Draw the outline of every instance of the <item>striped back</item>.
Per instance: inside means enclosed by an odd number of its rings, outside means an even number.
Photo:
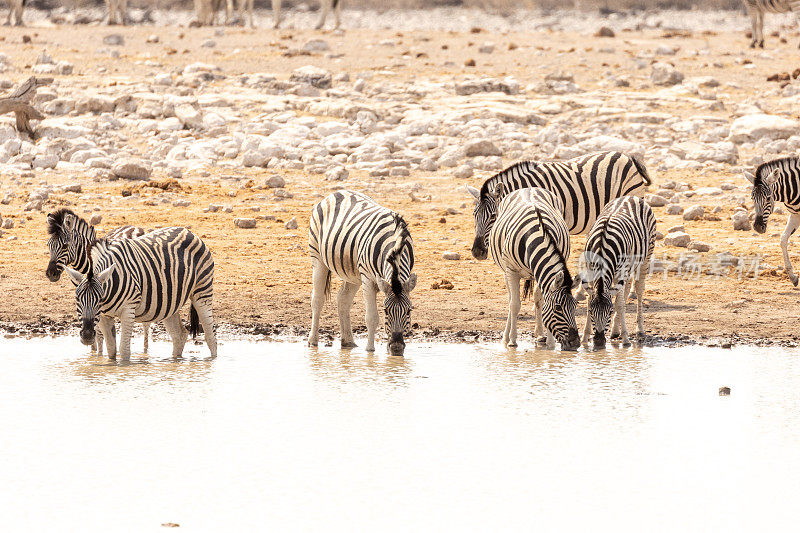
[[[543,294],[542,307],[542,317],[545,327],[562,343],[577,337],[575,317],[576,302],[571,292],[573,282],[566,260],[570,252],[569,232],[562,215],[563,205],[560,198],[550,191],[538,188],[528,188],[515,191],[507,195],[500,204],[497,220],[490,232],[489,245],[492,258],[505,272],[514,272],[526,280],[534,280]]]
[[[777,201],[783,202],[791,213],[800,213],[800,157],[791,156],[777,159],[763,163],[757,167],[755,174],[747,177],[753,184],[751,195],[754,205],[755,216],[753,223],[754,230],[760,233],[765,233],[767,223]]]
[[[765,12],[782,13],[793,11],[797,12],[798,2],[794,2],[789,0],[744,0],[745,6],[749,9]]]
[[[590,228],[599,213],[607,203],[619,197],[639,192],[652,182],[643,164],[635,158],[619,152],[601,152],[562,162],[553,161],[547,162],[522,161],[513,165],[484,182],[474,211],[475,225],[475,238],[473,246],[473,255],[481,260],[486,257],[488,234],[496,218],[498,205],[506,194],[523,188],[538,187],[551,191],[563,202],[563,215],[570,234],[583,234]]]
[[[655,245],[656,219],[650,206],[640,197],[628,196],[616,200],[605,207],[598,218],[588,236],[585,250],[581,257],[580,277],[589,297],[589,311],[595,330],[595,334],[604,333],[608,328],[613,311],[613,299],[629,279],[638,276],[640,269],[648,264]]]

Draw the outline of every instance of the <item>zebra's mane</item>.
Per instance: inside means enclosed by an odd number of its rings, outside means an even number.
[[[786,162],[793,161],[797,161],[797,156],[786,156],[768,161],[761,164],[757,167],[755,173],[754,185],[760,185],[762,178],[762,174],[765,170],[775,166],[779,166]]]
[[[602,224],[602,230],[599,239],[599,251],[602,253],[605,248],[604,245],[606,238],[608,225],[611,217],[606,217]],[[596,291],[598,296],[602,296],[604,289],[603,277],[600,275]],[[597,255],[604,259],[601,254]]]
[[[571,288],[573,282],[572,277],[569,271],[566,259],[563,255],[560,249],[556,245],[556,241],[550,233],[549,229],[544,223],[540,210],[537,207],[536,211],[540,226],[542,228],[542,232],[546,239],[550,241],[564,270],[564,276],[562,282],[563,287]]]
[[[66,215],[73,215],[77,220],[84,220],[80,217],[69,208],[61,208],[47,215],[47,223],[48,225],[47,230],[49,235],[61,235],[62,232],[64,219]]]
[[[90,280],[94,275],[94,263],[100,259],[100,254],[115,243],[105,238],[95,239],[89,244],[89,247],[87,253],[90,267],[86,276]]]
[[[410,246],[411,236],[407,224],[401,215],[394,213],[393,216],[395,224],[395,245],[387,256],[386,260],[389,264],[392,270],[391,279],[391,288],[393,293],[397,296],[402,295],[402,284],[399,278],[399,267],[398,263],[400,254],[405,246]]]

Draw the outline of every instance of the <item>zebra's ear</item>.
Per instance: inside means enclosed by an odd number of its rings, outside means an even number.
[[[748,171],[743,171],[743,174],[746,179],[752,184],[754,184],[755,180],[755,175],[752,173]]]
[[[109,279],[115,268],[115,264],[113,262],[110,266],[101,272],[96,276],[99,283],[102,285]]]
[[[65,269],[68,273],[72,282],[76,287],[80,284],[83,279],[83,274],[69,267],[65,267]]]
[[[391,290],[391,284],[382,278],[378,280],[378,286],[380,291],[386,294],[389,294]]]
[[[411,292],[415,287],[417,283],[417,275],[413,272],[409,277],[409,278],[404,284],[403,288],[405,293],[407,294]]]
[[[778,174],[778,170],[777,168],[773,168],[769,175],[764,179],[764,183],[768,186],[770,186],[774,184],[777,180]]]
[[[480,198],[480,190],[474,187],[467,185],[466,184],[466,188],[469,193],[477,200],[481,199]]]
[[[70,232],[74,229],[76,221],[75,215],[69,213],[64,215],[63,219],[62,228],[64,232]]]
[[[554,276],[550,291],[553,291],[563,286],[564,276],[564,275],[563,271],[558,271]]]
[[[576,275],[573,279],[571,290],[574,290],[578,288],[583,282],[583,281],[580,276],[581,275]]]

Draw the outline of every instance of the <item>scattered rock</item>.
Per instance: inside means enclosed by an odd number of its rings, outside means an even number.
[[[683,215],[684,220],[691,221],[702,219],[704,212],[704,207],[699,205],[695,205],[687,209],[686,210]]]
[[[327,89],[331,87],[332,83],[332,76],[330,72],[324,69],[309,65],[308,65],[295,69],[292,73],[290,79],[292,81],[307,83],[314,87],[321,89]]]
[[[741,143],[751,141],[757,141],[761,139],[786,139],[797,133],[800,128],[800,123],[789,119],[773,115],[760,113],[756,114],[751,114],[739,117],[731,124],[729,140],[735,143]]]
[[[102,40],[103,44],[114,46],[123,46],[125,42],[123,35],[119,34],[109,34],[104,36]]]
[[[431,289],[435,290],[440,289],[451,290],[455,287],[454,286],[449,280],[443,279],[439,282],[435,282],[431,285]]]
[[[719,388],[719,396],[728,396],[732,393],[730,387],[724,386]]]
[[[308,52],[322,52],[332,50],[328,42],[322,39],[312,39],[303,44],[302,50]]]
[[[284,188],[286,184],[285,179],[280,175],[275,174],[269,177],[266,182],[266,186],[271,189],[277,189]]]
[[[693,241],[688,245],[688,249],[693,251],[700,252],[707,252],[711,249],[711,245],[700,241]]]
[[[235,226],[242,229],[252,229],[256,227],[256,219],[252,218],[235,218],[234,221]]]
[[[596,37],[600,37],[611,38],[615,37],[615,33],[612,28],[605,26],[601,26],[598,30],[594,35]]]
[[[461,179],[467,179],[473,175],[473,168],[470,166],[465,164],[459,166],[453,173],[454,177]]]
[[[652,65],[651,80],[653,84],[663,86],[670,86],[678,84],[682,82],[685,76],[669,63],[657,62]]]
[[[452,251],[449,251],[442,254],[442,258],[445,260],[454,260],[456,261],[461,259],[460,253]]]
[[[652,207],[662,207],[668,204],[668,199],[656,194],[646,195],[645,201]]]
[[[668,246],[687,247],[690,241],[691,241],[690,237],[687,233],[679,231],[675,231],[667,234],[664,238],[664,244]]]
[[[684,210],[684,208],[677,204],[670,204],[667,208],[666,212],[670,215],[679,215],[683,214]]]
[[[732,215],[733,227],[734,230],[744,231],[748,231],[752,228],[750,220],[748,215],[746,211],[738,211]]]
[[[467,157],[486,156],[498,156],[502,155],[501,150],[492,142],[488,140],[474,140],[466,143],[465,148],[465,154]]]
[[[289,230],[293,230],[298,228],[298,223],[296,217],[292,217],[290,220],[285,223],[284,227]]]
[[[121,161],[113,165],[111,170],[114,176],[124,179],[129,179],[144,180],[149,179],[152,171],[150,167],[143,162],[129,159]]]

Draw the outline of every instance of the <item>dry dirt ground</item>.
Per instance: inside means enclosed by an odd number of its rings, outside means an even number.
[[[104,211],[103,193],[119,197],[126,188],[146,199],[164,192],[125,181],[96,182],[85,176],[40,170],[0,213],[17,224],[0,238],[0,319],[6,328],[45,333],[76,322],[72,287],[66,276],[52,284],[43,276],[48,259],[45,213],[59,206],[69,206],[87,218],[93,210],[103,214],[100,232],[125,223],[151,228],[173,225],[189,226],[209,244],[216,262],[215,319],[219,324],[254,332],[302,334],[310,322],[310,264],[307,251],[307,228],[311,206],[340,184],[302,171],[281,171],[294,198],[276,202],[262,185],[275,170],[210,168],[204,173],[186,173],[176,193],[192,202],[188,207],[135,204],[128,210]],[[77,93],[85,86],[106,85],[151,76],[156,72],[143,61],[157,57],[166,72],[194,61],[214,63],[230,74],[265,71],[285,75],[301,65],[315,64],[340,71],[380,70],[398,79],[451,79],[473,73],[495,77],[514,75],[524,87],[557,68],[573,72],[577,84],[585,89],[596,86],[604,72],[615,71],[618,57],[666,42],[662,30],[621,32],[613,40],[575,33],[543,31],[497,35],[455,32],[372,30],[359,29],[336,33],[305,30],[231,29],[215,37],[216,48],[198,46],[214,32],[208,28],[146,27],[115,28],[128,42],[119,60],[97,52],[106,27],[5,28],[0,36],[3,51],[28,68],[43,47],[84,68],[72,81]],[[479,172],[468,180],[455,179],[448,167],[435,172],[412,172],[411,176],[382,181],[352,170],[347,187],[367,186],[377,201],[406,215],[415,241],[419,282],[413,296],[416,331],[422,337],[448,333],[466,339],[497,338],[506,318],[506,294],[500,270],[490,261],[475,261],[469,252],[473,238],[472,201],[463,189],[466,183],[477,186],[489,172]],[[706,275],[687,281],[675,273],[650,277],[645,294],[645,325],[656,341],[747,342],[794,344],[800,339],[800,289],[794,288],[780,269],[768,268],[757,277],[740,279],[734,271],[718,278]],[[669,44],[711,51],[706,56],[670,58],[687,76],[714,75],[721,83],[734,82],[741,88],[726,89],[732,97],[746,103],[774,72],[791,71],[798,66],[797,35],[790,33],[786,44],[773,37],[767,41],[771,60],[748,50],[741,54],[747,42],[743,32],[712,32],[668,39]],[[735,205],[721,205],[720,220],[685,221],[656,208],[659,231],[683,223],[692,237],[713,245],[712,253],[725,250],[735,255],[760,255],[770,268],[782,265],[778,237],[787,215],[774,215],[766,234],[732,231],[730,216]],[[698,187],[742,182],[741,176],[730,172],[653,171],[655,187],[671,179]],[[43,184],[81,183],[83,192],[51,195],[42,212],[23,212],[27,193]],[[284,50],[319,35],[336,45],[340,57],[285,57]],[[254,230],[234,228],[235,216],[275,215],[276,220],[260,220]],[[333,333],[338,327],[333,300],[326,307],[322,325]],[[658,246],[658,256],[677,260],[686,249]],[[475,46],[489,39],[498,44],[493,55],[478,54]],[[673,107],[667,101],[659,110],[686,117],[697,111]],[[356,298],[353,323],[363,331],[363,304]],[[232,205],[233,213],[203,211],[210,204]],[[523,330],[532,331],[530,302],[524,306]],[[442,260],[444,251],[459,251],[461,261]],[[364,46],[385,39],[396,40],[396,47]],[[524,51],[539,46],[546,54],[534,59]],[[157,48],[144,42],[151,33],[161,36]],[[285,230],[284,221],[297,217],[298,229]],[[415,194],[424,201],[411,201],[409,184],[419,184]],[[573,262],[585,239],[574,238]],[[616,55],[596,52],[602,46],[616,46]],[[452,283],[452,289],[433,288],[444,279]],[[753,61],[753,68],[742,69],[741,57]],[[425,52],[420,57],[403,55],[408,49]],[[0,176],[3,191],[9,190],[9,177]],[[629,324],[633,330],[633,302],[629,306]],[[26,76],[24,69],[12,76],[16,82]],[[463,66],[468,59],[475,59],[477,67]],[[23,35],[32,36],[32,42],[23,44]],[[581,329],[584,313],[581,308],[578,324]]]

